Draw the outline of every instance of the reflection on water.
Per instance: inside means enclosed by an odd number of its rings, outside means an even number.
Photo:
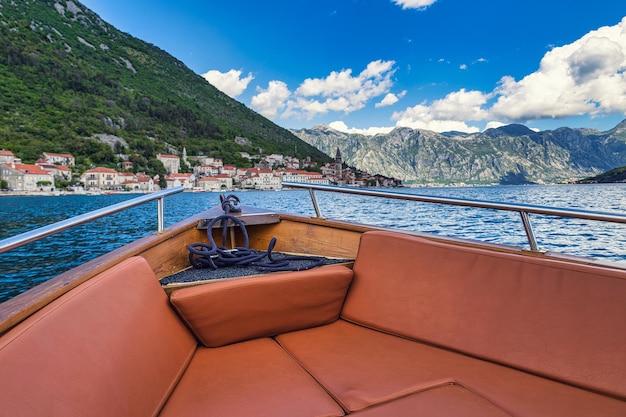
[[[157,227],[156,202],[152,202],[44,239],[0,256],[0,301],[5,300],[62,272],[155,231]],[[365,197],[324,192],[315,192],[324,217],[342,219],[382,226],[528,247],[526,236],[518,214],[507,212]],[[595,185],[460,187],[440,187],[394,190],[398,192],[447,197],[626,213],[626,184]],[[541,249],[622,262],[626,262],[626,225],[531,215],[531,220]],[[136,195],[110,195],[106,196],[19,197],[0,197],[0,239],[136,197]],[[307,190],[278,192],[246,192],[234,193],[242,199],[242,204],[310,215],[315,215]],[[220,203],[217,193],[182,193],[165,199],[165,227]]]

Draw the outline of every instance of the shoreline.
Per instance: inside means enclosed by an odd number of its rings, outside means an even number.
[[[61,191],[53,191],[55,192],[47,191],[0,191],[0,197],[19,197],[42,196],[50,197],[67,196],[77,195],[92,196],[106,195],[119,194],[149,194],[153,192],[123,191],[92,192],[83,192]]]

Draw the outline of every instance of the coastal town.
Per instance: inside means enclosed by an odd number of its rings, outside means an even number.
[[[401,185],[399,180],[378,175],[372,175],[348,166],[342,160],[341,152],[338,148],[334,160],[319,167],[308,158],[301,160],[294,157],[276,154],[266,155],[251,155],[246,152],[240,152],[241,157],[251,161],[252,167],[245,168],[223,163],[222,159],[206,156],[188,156],[185,147],[179,155],[158,153],[155,158],[162,164],[165,174],[151,176],[143,172],[135,172],[133,164],[127,155],[119,155],[118,169],[101,166],[92,167],[81,172],[76,169],[76,159],[70,154],[44,152],[34,164],[23,163],[11,150],[0,150],[0,188],[5,193],[29,194],[72,193],[97,194],[119,192],[149,193],[163,189],[182,186],[186,192],[214,192],[236,190],[281,190],[284,182],[292,182],[359,187],[395,187]]]

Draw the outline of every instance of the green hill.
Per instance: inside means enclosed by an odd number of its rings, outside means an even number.
[[[621,183],[626,182],[626,166],[616,168],[596,176],[583,179],[577,182],[579,183]]]
[[[0,148],[9,149],[26,162],[34,162],[44,151],[74,154],[78,160],[98,164],[114,163],[114,151],[122,151],[122,143],[114,149],[94,138],[96,134],[114,135],[124,139],[128,146],[127,152],[140,154],[148,160],[160,152],[180,151],[185,145],[190,156],[200,153],[223,158],[227,162],[237,162],[239,151],[288,154],[302,158],[308,156],[317,161],[328,161],[329,157],[275,124],[222,93],[165,51],[117,30],[77,1],[0,0]],[[241,145],[233,141],[236,136],[248,138]]]

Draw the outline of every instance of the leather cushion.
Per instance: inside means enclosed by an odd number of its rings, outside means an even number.
[[[550,259],[490,251],[478,248],[432,241],[412,236],[386,232],[371,232],[363,234],[354,268],[354,279],[342,313],[343,318],[369,327],[442,346],[587,388],[626,398],[626,271],[589,265],[577,265]]]
[[[449,384],[461,385],[474,394],[516,417],[621,417],[626,416],[626,402],[605,396],[507,367],[359,326],[340,320],[328,325],[281,335],[275,339],[346,409],[352,412],[383,404]],[[389,416],[397,415],[390,411]]]
[[[232,279],[174,291],[170,297],[171,302],[201,343],[208,347],[215,347],[255,338],[270,336],[290,331],[331,323],[338,318],[352,277],[352,270],[344,266],[330,266],[303,271],[276,273],[246,278]]]
[[[262,338],[217,348],[199,348],[188,369],[166,405],[160,417],[202,417],[209,416],[248,417],[273,417],[278,416],[301,417],[344,416],[343,411],[331,397],[270,338]]]
[[[0,380],[1,414],[9,416],[156,416],[190,361],[197,347],[197,342],[172,309],[151,268],[143,258],[135,257],[124,261],[84,283],[48,305],[0,338]]]

